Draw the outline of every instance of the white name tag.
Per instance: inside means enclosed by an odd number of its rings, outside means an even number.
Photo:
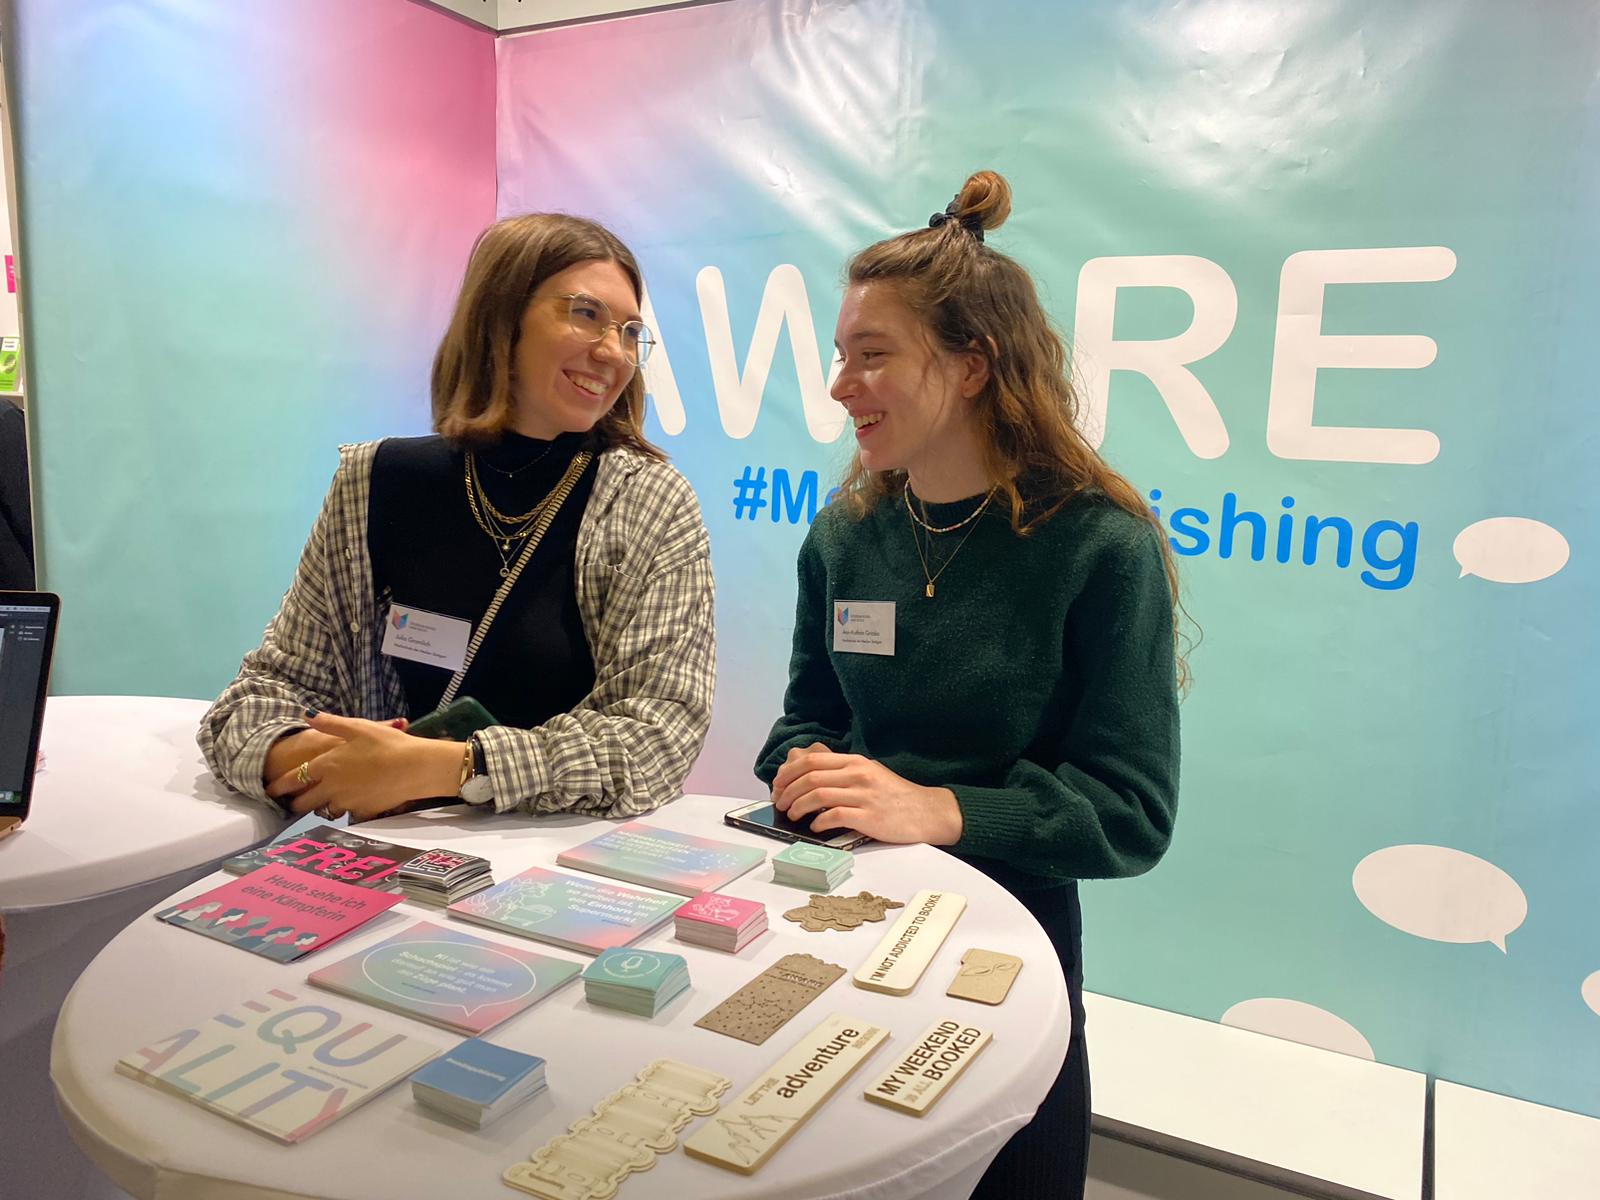
[[[467,621],[392,603],[385,624],[385,631],[381,649],[385,655],[439,667],[452,672],[460,669],[472,632],[472,624]]]
[[[893,656],[895,637],[895,602],[881,602],[836,600],[833,605],[833,636],[832,647],[835,652],[860,653]]]

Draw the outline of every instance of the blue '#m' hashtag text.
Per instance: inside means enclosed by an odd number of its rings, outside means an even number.
[[[792,476],[788,469],[781,467],[772,468],[770,474],[771,499],[768,499],[768,468],[747,466],[740,477],[734,480],[735,493],[733,503],[735,519],[756,520],[761,510],[769,511],[772,524],[810,525],[815,519],[820,506],[831,502],[839,489],[831,489],[824,498],[820,496],[820,486],[818,472],[809,468]]]
[[[767,488],[766,467],[753,468],[746,464],[741,476],[734,480],[735,493],[733,503],[735,520],[746,519],[754,520],[759,512],[768,506],[764,496]]]

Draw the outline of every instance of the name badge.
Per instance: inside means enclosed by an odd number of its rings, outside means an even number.
[[[452,672],[461,668],[472,631],[472,624],[468,621],[391,603],[381,649],[388,656],[439,667]]]
[[[893,656],[895,637],[895,602],[881,602],[835,600],[833,607],[833,636],[832,647],[835,652],[858,653]]]

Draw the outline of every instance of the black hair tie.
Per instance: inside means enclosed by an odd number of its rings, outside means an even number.
[[[942,212],[933,214],[930,218],[928,224],[930,228],[938,228],[949,222],[956,222],[980,243],[984,243],[984,230],[981,217],[976,214],[959,215],[959,193]]]

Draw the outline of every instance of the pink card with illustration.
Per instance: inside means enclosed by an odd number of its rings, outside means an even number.
[[[764,913],[764,906],[758,902],[714,893],[703,893],[693,898],[676,912],[677,921],[691,920],[704,924],[735,930],[740,929],[759,913]]]

